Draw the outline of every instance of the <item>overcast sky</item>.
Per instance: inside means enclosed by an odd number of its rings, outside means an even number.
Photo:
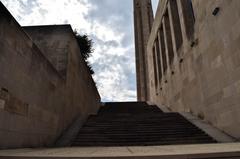
[[[96,82],[103,101],[136,101],[136,85],[134,43],[133,20],[133,11],[132,0],[1,0],[21,25],[37,25],[60,24],[71,24],[73,29],[76,29],[78,32],[90,35],[94,42],[94,53],[90,60],[95,72],[94,78]],[[156,10],[158,0],[152,0],[154,9]]]

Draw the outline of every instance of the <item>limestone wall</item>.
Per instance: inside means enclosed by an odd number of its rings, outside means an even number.
[[[172,10],[173,6],[170,5],[174,1],[165,0],[161,0],[158,9],[156,18],[149,41],[148,46],[149,75],[151,87],[151,101],[159,105],[164,104],[174,111],[181,111],[190,112],[224,131],[234,137],[240,139],[240,131],[239,127],[240,121],[240,44],[240,0],[214,0],[208,1],[196,0],[192,0],[192,5],[194,13],[193,22],[190,15],[186,15],[186,11],[191,14],[191,9],[184,7],[188,0],[177,0],[177,4],[180,24],[176,21],[176,9]],[[166,21],[166,12],[168,12],[170,24],[171,37],[167,36]],[[163,66],[164,58],[163,54],[165,51],[168,70],[164,71]],[[170,55],[172,49],[173,51],[173,61],[171,64]],[[159,62],[155,62],[158,54],[160,55]],[[172,46],[166,41],[171,38]],[[164,38],[163,44],[159,39]],[[182,43],[178,43],[182,36]],[[163,34],[160,30],[163,25]],[[160,49],[155,49],[160,46]]]
[[[77,117],[81,117],[83,122],[89,114],[95,114],[99,106],[100,97],[84,61],[79,55],[79,49],[75,40],[70,26],[65,29],[64,36],[61,36],[60,41],[56,38],[55,44],[53,39],[51,39],[54,44],[54,49],[60,46],[64,48],[65,55],[63,55],[64,63],[64,71],[60,71],[47,55],[42,53],[43,49],[39,44],[33,42],[31,37],[21,27],[0,2],[0,71],[1,69],[0,81],[0,148],[35,147],[47,146],[53,144],[61,134]],[[65,74],[61,73],[65,71]],[[62,39],[66,38],[67,40]]]
[[[50,61],[55,68],[64,78],[66,77],[67,65],[67,61],[68,49],[68,45],[70,45],[70,41],[75,39],[71,39],[72,31],[71,26],[69,25],[46,25],[44,26],[27,26],[23,27],[24,30],[30,37],[49,61]]]
[[[134,20],[135,40],[135,45],[136,65],[137,86],[137,95],[138,101],[146,101],[148,98],[148,84],[146,76],[147,74],[147,62],[146,53],[148,40],[153,22],[153,12],[152,7],[151,0],[135,0],[133,1],[134,9]]]

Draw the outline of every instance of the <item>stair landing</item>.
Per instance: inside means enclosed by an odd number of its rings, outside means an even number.
[[[101,159],[105,158],[110,159],[171,159],[240,159],[240,143],[232,143],[230,144],[211,144],[189,145],[179,145],[165,146],[129,147],[73,147],[65,148],[43,149],[28,149],[8,150],[4,150],[0,151],[0,159],[26,159],[24,158],[34,159],[86,159],[90,158]]]

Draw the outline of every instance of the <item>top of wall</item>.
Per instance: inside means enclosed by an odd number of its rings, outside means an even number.
[[[22,27],[24,30],[31,38],[37,45],[40,49],[41,51],[52,64],[64,78],[66,78],[67,72],[68,58],[69,46],[72,45],[77,45],[79,51],[80,53],[80,49],[79,47],[73,30],[70,24],[65,24],[61,25],[44,25],[28,26],[24,26]],[[83,60],[84,64],[87,66],[86,62]],[[88,69],[90,77],[90,71]]]
[[[75,46],[76,51],[80,53],[80,49],[78,44],[73,30],[70,24],[64,24],[62,25],[46,25],[28,26],[24,26],[22,27],[26,33],[27,33],[40,49],[41,51],[45,56],[52,64],[61,75],[62,77],[66,79],[67,74],[67,70],[69,59],[70,46]],[[85,61],[81,56],[81,58],[83,62],[83,67],[85,66],[92,82],[94,86],[96,84],[95,83],[92,77]]]
[[[38,46],[34,43],[29,35],[25,32],[21,26],[17,21],[11,14],[0,0],[0,19],[2,22],[0,24],[3,23],[8,23],[8,25],[15,26],[13,25],[17,26],[17,28],[21,33],[23,39],[30,47],[34,47],[37,50],[39,57],[43,58],[49,67],[50,68],[60,77],[61,77],[59,73],[51,63],[50,61],[46,59],[44,54],[41,51]],[[2,36],[4,36],[0,34],[0,38]]]
[[[45,33],[60,32],[58,31],[67,32],[73,32],[73,30],[70,24],[62,24],[58,25],[43,25],[27,26],[22,26],[23,29],[27,31],[26,32],[32,31],[36,31]]]
[[[64,78],[66,77],[67,71],[68,56],[69,46],[72,41],[75,40],[72,35],[73,35],[73,31],[70,25],[44,25],[40,26],[26,26],[22,27],[25,31],[38,46],[43,53],[46,57]]]
[[[70,24],[58,25],[47,25],[29,26],[25,26],[21,27],[21,26],[11,14],[4,5],[4,4],[0,2],[0,20],[4,23],[8,23],[5,25],[17,26],[16,29],[20,31],[21,36],[22,40],[30,47],[34,47],[41,58],[51,70],[55,73],[62,79],[66,79],[67,69],[69,58],[68,54],[70,46],[73,46],[76,52],[80,51],[74,32]],[[82,63],[81,69],[86,70],[86,76],[87,76],[86,80],[93,84],[93,89],[97,89],[94,81],[92,77],[85,61],[80,57],[80,63]],[[0,37],[2,37],[2,34],[6,34],[4,32],[0,32]],[[73,57],[77,59],[77,56]],[[1,27],[1,22],[0,25]],[[80,55],[82,54],[77,54]]]

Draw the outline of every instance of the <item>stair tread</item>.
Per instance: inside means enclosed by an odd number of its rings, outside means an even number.
[[[124,102],[122,103],[107,103],[101,107],[97,115],[91,115],[86,122],[79,132],[78,135],[72,143],[72,146],[130,146],[153,145],[164,145],[183,144],[206,143],[212,143],[217,142],[200,129],[187,120],[181,115],[178,113],[165,113],[156,106],[154,105],[149,106],[146,102]]]

